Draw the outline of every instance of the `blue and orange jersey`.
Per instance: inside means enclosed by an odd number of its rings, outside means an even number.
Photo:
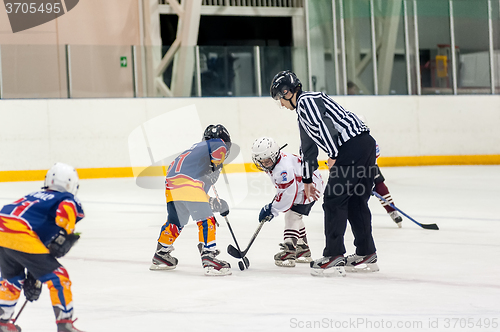
[[[66,192],[60,192],[48,190],[45,190],[31,193],[16,201],[3,207],[0,211],[0,246],[28,253],[48,253],[46,246],[54,236],[59,232],[60,228],[64,228],[68,233],[73,233],[77,222],[84,218],[84,213],[80,202],[73,194]]]
[[[170,165],[167,172],[166,181],[166,196],[167,202],[176,201],[207,202],[208,200],[207,193],[211,185],[216,182],[221,169],[228,153],[227,147],[221,139],[209,139],[195,144],[189,149],[180,154]]]

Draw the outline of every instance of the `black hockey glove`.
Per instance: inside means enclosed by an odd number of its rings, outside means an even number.
[[[272,203],[269,203],[262,208],[259,214],[259,222],[265,221],[267,222],[273,219],[274,216],[272,212]]]
[[[229,214],[229,208],[228,203],[224,200],[223,199],[217,200],[217,198],[211,197],[210,196],[209,203],[211,208],[213,212],[219,212],[221,216],[225,217],[226,216]]]
[[[39,299],[42,289],[42,284],[39,280],[35,279],[33,275],[32,274],[28,272],[28,275],[24,282],[23,286],[24,294],[27,300],[31,302]]]
[[[81,236],[77,234],[67,234],[66,230],[62,229],[55,235],[52,240],[49,244],[48,247],[50,254],[57,258],[62,257],[67,254],[72,247],[78,240]]]

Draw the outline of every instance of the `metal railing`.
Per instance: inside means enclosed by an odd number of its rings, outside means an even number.
[[[304,0],[202,0],[202,6],[224,6],[247,7],[271,7],[294,8],[301,8],[304,4]],[[160,5],[168,5],[168,0],[158,0]],[[179,2],[182,3],[182,1]]]

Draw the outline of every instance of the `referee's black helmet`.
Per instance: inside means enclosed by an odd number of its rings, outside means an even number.
[[[296,92],[298,88],[302,88],[302,84],[298,78],[297,78],[296,74],[289,70],[285,70],[287,71],[282,71],[276,74],[273,79],[271,84],[270,91],[271,97],[276,100],[284,97],[289,91],[293,93],[292,94]]]

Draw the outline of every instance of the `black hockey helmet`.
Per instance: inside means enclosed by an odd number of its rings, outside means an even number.
[[[217,138],[222,139],[228,148],[229,150],[231,147],[231,142],[230,135],[228,131],[223,125],[219,124],[215,125],[209,125],[205,130],[203,136],[203,140],[207,140]]]
[[[285,70],[287,71],[282,71],[276,74],[273,79],[271,84],[270,91],[271,97],[276,100],[278,100],[286,95],[289,90],[292,94],[296,92],[298,88],[302,88],[302,85],[300,81],[297,77],[295,73],[294,73],[289,70]]]

